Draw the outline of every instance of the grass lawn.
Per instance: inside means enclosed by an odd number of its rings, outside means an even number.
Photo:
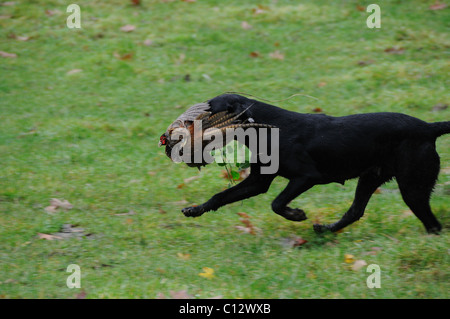
[[[333,116],[382,111],[402,112],[430,122],[449,120],[449,9],[431,10],[434,1],[381,1],[381,29],[368,29],[364,1],[205,1],[142,0],[139,7],[128,1],[76,1],[81,9],[81,29],[68,29],[66,7],[74,1],[16,1],[0,4],[0,158],[0,298],[169,298],[183,293],[198,298],[450,298],[449,279],[450,135],[437,140],[442,170],[430,204],[444,227],[441,236],[429,235],[402,200],[395,181],[383,186],[372,198],[362,219],[337,234],[316,235],[311,224],[336,221],[351,204],[356,181],[315,187],[295,200],[291,207],[302,207],[310,218],[302,223],[290,222],[271,212],[270,203],[286,184],[286,180],[277,177],[268,193],[208,213],[197,219],[185,218],[180,211],[183,207],[202,203],[229,184],[215,163],[200,171],[170,161],[156,144],[168,125],[187,107],[227,91],[245,92],[270,100],[281,100],[298,93],[314,97],[298,96],[275,104],[290,110],[306,113],[321,111]],[[359,260],[380,266],[381,288],[368,289],[366,267],[351,269]],[[67,266],[75,263],[81,268],[81,289],[66,287]],[[255,235],[241,232],[240,212],[248,213],[251,224],[260,229]],[[69,201],[73,207],[49,209],[51,198]],[[301,238],[308,241],[297,247],[292,243]]]

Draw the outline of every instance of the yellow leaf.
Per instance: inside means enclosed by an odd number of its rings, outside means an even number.
[[[346,264],[347,263],[353,263],[355,261],[354,256],[354,255],[349,254],[345,254],[344,256]]]
[[[214,274],[214,269],[208,267],[204,267],[202,268],[203,272],[199,273],[199,276],[201,276],[208,279],[211,279],[215,277]]]

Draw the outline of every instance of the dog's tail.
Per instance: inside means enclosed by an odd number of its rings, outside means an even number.
[[[444,122],[440,122],[430,123],[431,127],[435,136],[438,137],[445,134],[449,134],[450,132],[450,121],[442,121]]]

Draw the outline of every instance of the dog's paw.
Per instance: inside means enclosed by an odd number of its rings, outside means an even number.
[[[182,213],[187,217],[196,217],[200,216],[205,212],[202,206],[201,205],[199,206],[187,207],[182,209]]]
[[[302,221],[307,219],[307,217],[304,211],[300,209],[293,209],[287,206],[282,215],[285,218],[292,221]]]

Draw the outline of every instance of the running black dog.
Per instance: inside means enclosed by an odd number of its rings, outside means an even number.
[[[440,168],[440,160],[435,147],[436,138],[450,132],[450,121],[429,123],[407,115],[398,113],[375,113],[333,117],[321,114],[302,114],[286,110],[275,106],[234,94],[223,94],[208,101],[210,114],[222,112],[240,114],[245,119],[279,128],[279,168],[276,174],[261,174],[261,164],[255,163],[251,165],[251,173],[246,179],[237,185],[215,195],[205,203],[197,206],[184,208],[182,212],[189,217],[197,217],[208,211],[215,210],[225,205],[267,192],[271,183],[276,176],[281,176],[290,180],[287,186],[272,203],[273,211],[289,220],[298,221],[306,219],[305,213],[300,209],[288,207],[289,202],[315,185],[336,182],[343,184],[346,180],[359,177],[354,201],[350,208],[339,221],[328,225],[313,225],[318,233],[326,230],[337,231],[361,218],[371,196],[380,185],[394,178],[397,180],[403,199],[413,212],[422,222],[429,233],[438,233],[441,229],[441,225],[432,213],[429,202]],[[160,136],[165,145],[167,134]]]

